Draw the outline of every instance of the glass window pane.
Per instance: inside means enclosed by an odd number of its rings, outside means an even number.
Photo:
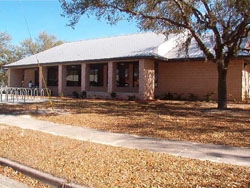
[[[69,65],[71,66],[67,66],[67,75],[66,79],[67,83],[67,86],[81,86],[81,65]]]
[[[116,79],[117,83],[117,87],[128,87],[129,85],[129,63],[118,63],[117,66],[117,74]]]
[[[137,62],[133,63],[133,87],[139,87],[139,64],[140,63]]]
[[[48,67],[47,70],[47,85],[50,86],[58,86],[58,66],[53,66],[55,67]]]
[[[102,87],[104,82],[103,83],[104,77],[104,65],[106,64],[94,64],[90,65],[90,74],[89,76],[90,86],[93,86]]]
[[[117,83],[117,87],[139,87],[139,62],[123,62],[121,63],[117,63],[116,78]]]

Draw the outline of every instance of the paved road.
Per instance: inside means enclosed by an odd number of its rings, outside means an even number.
[[[180,156],[194,159],[207,160],[215,162],[238,165],[250,167],[250,149],[248,148],[231,147],[222,145],[208,144],[195,143],[191,142],[175,141],[162,140],[148,137],[142,137],[133,135],[125,134],[111,133],[106,131],[102,131],[86,128],[53,123],[39,120],[37,120],[29,116],[25,115],[17,116],[19,115],[0,115],[0,123],[5,124],[12,126],[16,126],[20,127],[24,129],[30,129],[61,136],[70,137],[68,138],[74,139],[93,142],[109,145],[115,146],[132,148],[152,151],[155,152],[161,152],[171,154],[176,156]]]
[[[29,188],[28,186],[16,181],[4,176],[0,174],[0,188]]]

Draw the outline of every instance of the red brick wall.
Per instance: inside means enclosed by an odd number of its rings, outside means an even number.
[[[212,99],[217,99],[217,80],[218,78],[217,73],[217,69],[215,64],[211,62],[206,62],[198,61],[196,62],[175,62],[159,63],[158,76],[158,86],[156,90],[156,95],[160,96],[169,93],[167,92],[180,94],[184,98],[188,98],[189,94],[193,94],[204,100],[206,95],[212,92],[216,93]],[[242,76],[242,62],[232,62],[229,68],[227,82],[228,80],[228,89],[229,99],[237,98],[237,99],[241,100],[241,96],[242,86],[241,82]]]
[[[140,70],[140,80],[139,93],[136,87],[136,93],[137,97],[145,99],[152,99],[154,94],[158,96],[167,94],[167,92],[180,94],[184,98],[188,98],[191,93],[203,99],[210,93],[214,92],[213,99],[217,99],[217,74],[216,65],[211,62],[195,61],[197,62],[166,62],[158,64],[158,82],[157,87],[154,92],[154,62],[149,60],[141,60],[139,64]],[[244,60],[239,60],[230,63],[227,80],[228,82],[228,97],[230,101],[235,99],[240,100],[245,96],[245,92],[247,89],[247,80],[249,83],[249,77],[247,78],[250,72],[250,68],[249,64],[244,70]],[[26,84],[23,86],[27,87],[30,80],[34,81],[34,69],[9,69],[9,86],[14,87],[20,87],[23,77]],[[64,65],[60,74],[64,78],[60,80],[60,89],[64,95],[72,95],[73,90],[79,93],[82,91],[81,86],[77,87],[67,87],[65,77],[67,73]],[[113,80],[113,86],[109,88],[109,92],[113,91],[118,92],[119,95],[124,94],[129,95],[128,91],[125,92],[116,90],[115,84],[115,80]],[[57,92],[59,87],[48,87],[53,91],[54,95],[61,94]],[[43,67],[44,78],[47,79],[47,67]],[[84,76],[87,78],[85,88],[88,92],[88,76]],[[102,93],[108,92],[107,87],[103,90],[98,91]],[[115,69],[112,71],[108,71],[114,74],[112,78],[115,79]],[[86,69],[86,74],[88,74],[88,69]],[[112,82],[111,78],[109,78],[109,82]]]
[[[243,91],[242,87],[243,75],[243,68],[244,64],[242,60],[237,60],[239,61],[234,61],[231,63],[230,64],[228,72],[227,84],[228,86],[228,99],[231,100],[238,100],[242,101],[243,99]]]
[[[35,79],[35,70],[31,68],[32,69],[25,69],[24,72],[24,87],[27,87],[28,89],[28,84],[31,80],[34,85]]]
[[[8,72],[8,86],[11,87],[22,87],[23,76],[24,72],[22,69],[9,69]],[[28,83],[29,82],[25,83],[24,82],[24,87],[26,87],[26,86]]]

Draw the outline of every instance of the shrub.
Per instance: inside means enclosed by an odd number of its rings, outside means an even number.
[[[162,96],[161,99],[164,100],[174,100],[174,94],[170,92],[168,92],[168,93]]]
[[[174,95],[174,99],[177,100],[185,100],[182,96],[182,94],[179,94],[175,93]]]
[[[188,97],[188,100],[193,101],[197,101],[199,99],[197,95],[190,93]]]
[[[135,95],[130,95],[132,96],[128,96],[128,101],[135,101],[136,98]]]
[[[207,93],[205,96],[206,101],[209,102],[212,100],[212,96],[216,93],[214,92],[209,92],[211,93]]]
[[[82,91],[81,94],[81,96],[80,97],[84,99],[87,97],[87,92],[86,91]]]
[[[116,98],[116,93],[115,92],[111,92],[110,96],[111,96],[112,99]]]
[[[64,97],[64,93],[62,91],[59,95],[60,97]]]
[[[182,95],[183,94],[180,94],[168,92],[168,93],[160,97],[161,100],[183,100]]]
[[[79,96],[78,92],[74,91],[72,93],[73,97],[78,98],[79,98]]]

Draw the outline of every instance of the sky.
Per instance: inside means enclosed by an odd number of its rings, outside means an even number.
[[[60,15],[64,12],[63,11],[58,0],[0,0],[0,32],[6,32],[11,36],[12,40],[11,44],[17,45],[24,40],[31,37],[33,41],[39,34],[44,31],[48,34],[56,36],[58,40],[62,40],[66,42],[89,39],[121,35],[136,33],[140,32],[135,23],[134,22],[122,21],[117,24],[113,26],[107,24],[105,20],[99,21],[94,17],[89,18],[86,16],[82,16],[80,22],[76,25],[74,29],[66,25],[69,24],[69,19]]]

